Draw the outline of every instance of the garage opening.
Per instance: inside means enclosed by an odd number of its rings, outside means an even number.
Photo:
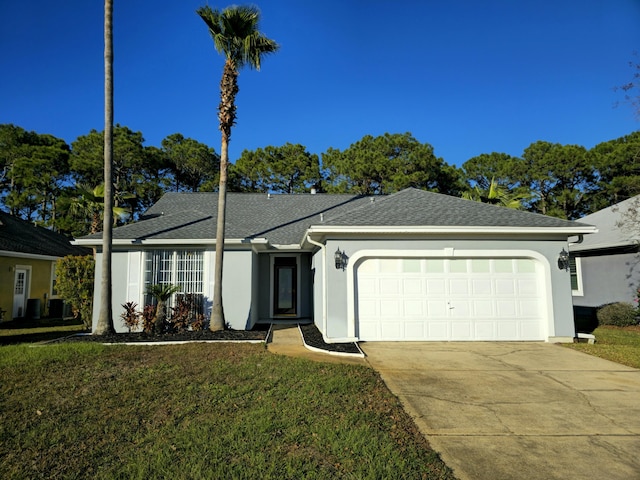
[[[537,341],[546,339],[546,304],[543,266],[534,258],[429,258],[400,257],[396,258],[366,258],[355,268],[355,302],[356,336],[362,341],[487,341],[491,340],[510,341]]]

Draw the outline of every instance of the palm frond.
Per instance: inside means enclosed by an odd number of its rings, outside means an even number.
[[[268,38],[259,31],[260,10],[253,6],[234,6],[228,7],[221,11],[212,9],[207,5],[196,10],[197,14],[203,19],[213,40],[215,49],[229,60],[233,62],[238,69],[246,65],[259,71],[261,63],[261,57],[266,54],[275,52],[279,47],[276,42]]]

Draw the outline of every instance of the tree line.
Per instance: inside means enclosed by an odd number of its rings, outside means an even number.
[[[314,188],[320,193],[389,194],[410,187],[492,202],[491,192],[499,188],[505,197],[518,199],[516,205],[525,210],[568,219],[576,219],[640,193],[640,130],[625,136],[601,143],[590,149],[580,146],[537,141],[528,146],[519,157],[497,152],[481,154],[456,167],[435,154],[431,144],[420,142],[409,133],[366,136],[343,150],[331,148],[319,155],[309,152],[305,146],[291,143],[243,151],[235,163],[229,165],[228,191],[245,192],[302,193]],[[0,126],[0,207],[14,215],[71,236],[81,236],[101,229],[104,133],[93,130],[69,144],[49,134],[40,134],[9,123]],[[133,221],[167,191],[184,192],[216,191],[219,179],[219,156],[213,148],[178,133],[167,136],[159,146],[145,146],[143,134],[117,124],[114,129],[113,166],[114,215],[119,225]]]

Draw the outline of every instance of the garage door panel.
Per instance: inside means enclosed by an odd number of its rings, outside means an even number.
[[[514,295],[516,291],[514,281],[510,279],[495,279],[495,291],[496,295],[502,295],[509,296]]]
[[[519,330],[517,324],[513,322],[507,322],[501,321],[496,323],[497,331],[497,340],[509,340],[514,338],[518,338],[519,334]]]
[[[419,278],[404,278],[402,284],[403,292],[405,296],[410,295],[422,295],[425,293],[423,289],[423,281]]]
[[[526,338],[537,338],[542,335],[540,323],[536,321],[529,322],[521,322],[520,325],[521,330],[520,334]]]
[[[474,340],[493,340],[496,336],[495,322],[491,321],[477,321],[474,325]]]
[[[379,282],[379,290],[380,294],[385,295],[392,295],[397,294],[401,292],[400,285],[401,284],[400,279],[394,278],[381,278]]]
[[[517,279],[517,290],[519,295],[527,295],[536,296],[538,293],[538,287],[537,282],[535,278],[529,279]]]
[[[464,279],[453,279],[449,280],[449,295],[469,295],[469,282],[466,278]]]
[[[374,323],[363,321],[359,322],[359,334],[360,338],[367,339],[380,339],[378,328],[378,322]]]
[[[455,318],[469,318],[471,313],[470,302],[469,300],[454,300],[452,299],[449,303],[449,309],[450,317]]]
[[[473,312],[475,317],[490,317],[494,315],[494,302],[490,300],[473,300]]]
[[[427,285],[426,293],[428,296],[442,294],[446,294],[446,283],[444,278],[437,278],[433,279],[428,277],[426,280],[426,287]]]
[[[474,279],[471,281],[472,289],[472,293],[474,296],[481,295],[491,295],[493,292],[493,283],[490,278],[486,277],[482,277],[484,278]]]
[[[380,334],[383,338],[391,340],[404,340],[403,329],[403,325],[398,322],[391,322],[387,321],[382,323],[381,326]]]
[[[425,315],[425,302],[419,299],[417,300],[405,300],[403,305],[404,309],[404,314],[407,316],[412,317],[414,316],[421,317]]]
[[[363,320],[369,317],[371,318],[375,318],[379,316],[378,307],[378,301],[374,299],[361,299],[358,304],[358,309],[359,317]]]
[[[364,277],[359,278],[358,285],[358,293],[361,295],[366,296],[368,295],[373,296],[377,295],[378,291],[378,280],[373,278],[368,278]]]
[[[541,314],[540,309],[540,302],[535,300],[521,300],[519,303],[520,312],[520,316],[524,318],[539,318]]]
[[[388,317],[392,316],[397,318],[401,313],[400,304],[400,300],[380,300],[380,315],[383,317]]]
[[[435,340],[448,340],[450,337],[450,322],[440,321],[428,321],[426,324],[426,339]]]
[[[437,318],[446,317],[448,310],[448,306],[446,300],[432,300],[434,301],[427,300],[427,315],[431,318]]]
[[[515,300],[507,300],[499,299],[495,301],[496,309],[496,316],[503,318],[505,317],[512,318],[516,317],[517,313],[517,304]]]
[[[405,322],[404,326],[404,338],[425,338],[425,326],[426,326],[424,322]]]
[[[470,259],[394,258],[364,260],[356,270],[356,333],[361,340],[543,340],[545,332],[545,293],[540,276],[545,271],[534,259],[494,259],[488,258]]]
[[[468,321],[453,321],[451,324],[451,336],[458,339],[463,340],[473,340],[473,327],[472,322]]]

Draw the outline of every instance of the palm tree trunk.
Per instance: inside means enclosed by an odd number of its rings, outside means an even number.
[[[226,204],[228,153],[228,146],[231,134],[231,129],[235,122],[236,114],[235,98],[239,90],[237,83],[238,74],[235,63],[231,60],[226,59],[220,84],[221,98],[218,115],[221,138],[220,173],[216,236],[215,272],[214,277],[214,294],[210,327],[211,331],[223,330],[225,326],[225,320],[222,299],[223,257],[224,251]]]
[[[228,154],[228,141],[223,132],[221,147],[220,172],[218,204],[217,221],[214,285],[214,294],[211,319],[209,327],[211,331],[216,331],[223,330],[225,326],[225,321],[222,300],[223,256],[224,250],[225,228],[226,204],[227,176]]]
[[[113,176],[112,172],[113,162],[113,33],[112,21],[113,11],[113,0],[105,0],[104,7],[104,39],[105,43],[104,54],[105,78],[105,118],[104,141],[104,182],[105,186],[104,195],[103,238],[101,288],[101,300],[98,320],[94,334],[102,335],[113,331],[112,306],[112,234],[113,212]]]
[[[161,334],[164,330],[164,325],[166,317],[166,305],[165,301],[159,300],[156,307],[156,313],[154,321],[154,330],[156,334]]]

